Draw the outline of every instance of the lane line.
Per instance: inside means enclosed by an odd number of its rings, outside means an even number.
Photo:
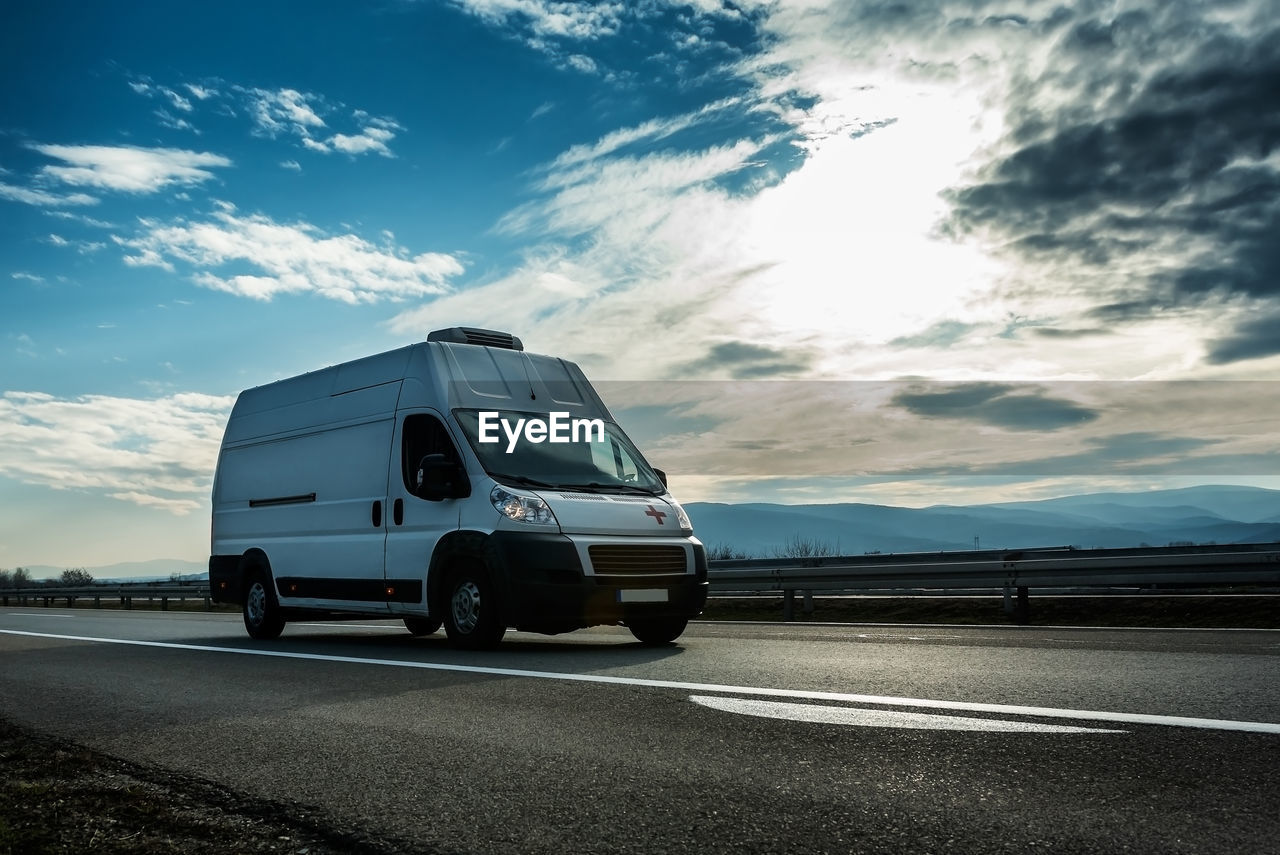
[[[59,614],[25,613],[6,613],[10,616],[34,617],[49,618],[71,618],[75,615]]]
[[[213,653],[251,655],[288,659],[393,667],[497,676],[672,689],[694,693],[715,693],[777,698],[829,701],[880,706],[892,706],[1130,724],[1144,724],[1280,735],[1280,724],[1274,723],[1146,714],[925,699],[845,693],[712,684],[627,677],[387,659],[152,641],[81,636],[0,629],[0,634],[61,640]]]
[[[1071,625],[1039,625],[916,623],[854,622],[835,622],[805,621],[792,624],[797,627],[848,628],[872,627],[933,629],[938,628],[963,629],[991,629],[1007,632],[1027,632],[1058,629],[1103,632],[1183,632],[1200,633],[1223,632],[1247,632],[1280,633],[1280,628],[1222,627],[1106,626]],[[747,621],[691,620],[690,624],[707,626],[740,625],[777,627],[777,621]]]
[[[993,719],[853,707],[829,706],[738,698],[691,695],[689,700],[701,706],[740,715],[801,722],[900,729],[1067,734],[1123,734],[1127,731],[1100,728],[1058,725],[1008,719]]]

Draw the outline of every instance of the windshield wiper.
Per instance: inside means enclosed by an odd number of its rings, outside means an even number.
[[[550,489],[557,489],[555,485],[520,475],[514,475],[503,473],[497,473],[489,472],[489,476],[496,480],[507,480],[525,486]]]
[[[561,484],[557,486],[566,489],[575,489],[593,492],[612,490],[618,490],[650,496],[659,496],[658,492],[635,485],[622,483],[606,484],[598,482],[590,482],[585,484]]]

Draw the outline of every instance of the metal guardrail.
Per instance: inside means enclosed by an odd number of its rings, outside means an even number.
[[[151,601],[160,600],[162,610],[167,610],[170,600],[184,601],[190,599],[203,600],[206,609],[212,608],[208,581],[179,583],[101,583],[73,586],[43,585],[18,588],[0,589],[0,605],[8,606],[13,602],[22,607],[36,601],[48,607],[55,601],[64,601],[68,607],[73,607],[77,599],[93,599],[96,607],[101,607],[103,599],[119,599],[120,608],[132,609],[134,599]]]
[[[784,594],[784,620],[793,617],[795,593],[883,590],[901,591],[990,589],[1004,593],[1006,611],[1020,621],[1026,621],[1031,588],[1186,586],[1210,587],[1267,585],[1280,587],[1280,544],[1275,543],[1079,550],[1066,547],[938,553],[909,553],[827,557],[717,560],[709,562],[709,585],[716,594],[775,591]],[[65,601],[71,607],[77,599],[92,599],[99,608],[103,599],[119,598],[121,608],[132,609],[133,599],[159,600],[165,610],[170,600],[202,599],[206,608],[212,608],[208,581],[177,583],[111,583],[70,587],[44,586],[0,590],[0,604]]]
[[[1027,620],[1030,588],[1280,585],[1280,543],[1080,550],[1067,547],[946,553],[914,553],[831,557],[723,560],[711,562],[710,583],[716,593],[778,591],[785,595],[784,620],[793,617],[795,592],[832,591],[993,589],[1004,592],[1006,612],[1021,622]]]

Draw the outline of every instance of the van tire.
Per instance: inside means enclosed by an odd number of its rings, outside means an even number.
[[[257,640],[272,640],[280,636],[286,623],[282,614],[269,574],[261,570],[254,570],[247,576],[243,612],[244,623],[249,636]]]
[[[416,637],[432,635],[440,629],[442,621],[431,618],[424,618],[408,617],[404,619],[404,625],[410,634]]]
[[[657,646],[669,644],[677,639],[687,628],[688,620],[684,618],[654,618],[650,619],[639,619],[627,621],[627,627],[635,638],[646,646]]]
[[[479,565],[462,565],[452,570],[447,577],[444,592],[444,626],[451,646],[462,649],[491,649],[497,646],[503,638],[506,628],[501,616],[501,608],[495,587],[488,573]]]

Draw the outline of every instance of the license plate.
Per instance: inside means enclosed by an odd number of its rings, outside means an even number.
[[[669,602],[668,589],[634,589],[617,591],[617,601],[624,603]]]

